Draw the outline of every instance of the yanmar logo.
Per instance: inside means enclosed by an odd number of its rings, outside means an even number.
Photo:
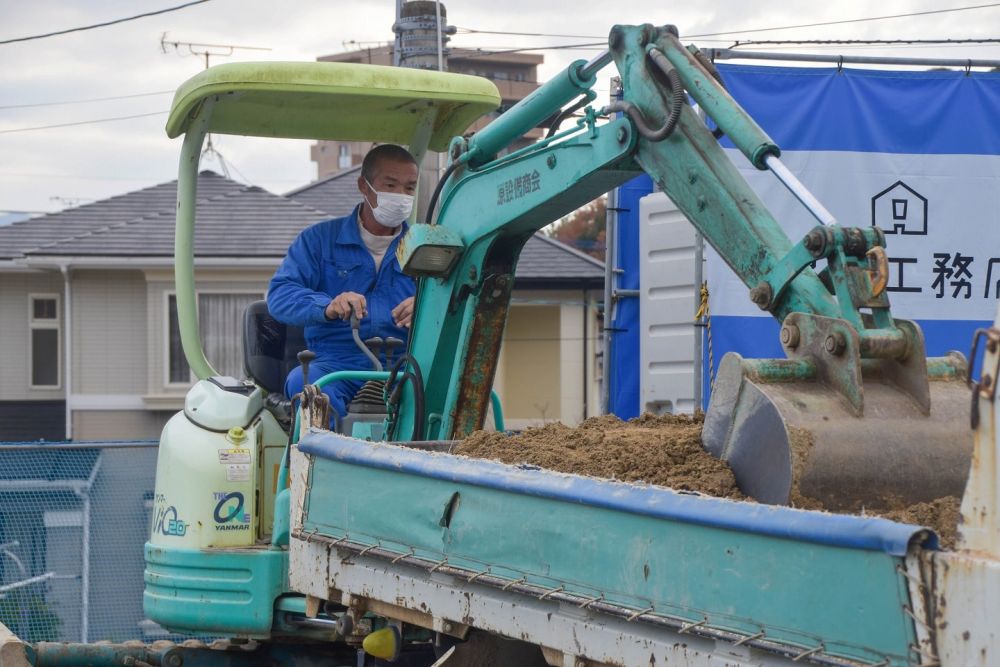
[[[223,531],[250,531],[250,514],[244,511],[245,498],[241,492],[212,492],[216,503],[213,514],[216,530]]]

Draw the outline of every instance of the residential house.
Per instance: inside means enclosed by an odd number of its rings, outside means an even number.
[[[192,378],[181,350],[174,305],[173,244],[176,182],[170,182],[51,214],[0,227],[0,369],[0,440],[89,440],[157,438],[164,422],[181,407]],[[512,428],[555,419],[573,423],[597,411],[599,333],[596,313],[603,283],[603,264],[540,234],[526,244],[517,268],[513,300],[495,385]],[[242,376],[242,313],[247,304],[263,297],[269,279],[294,237],[306,226],[349,211],[360,198],[354,185],[358,171],[353,168],[281,196],[204,171],[199,177],[195,247],[200,325],[208,359],[222,372]]]

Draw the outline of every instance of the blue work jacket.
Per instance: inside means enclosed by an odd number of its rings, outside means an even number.
[[[415,281],[401,271],[395,252],[406,225],[387,249],[377,273],[372,255],[362,241],[358,227],[359,206],[350,215],[317,223],[302,231],[293,243],[270,283],[267,296],[268,308],[273,317],[286,324],[303,327],[307,345],[317,356],[316,362],[331,370],[371,370],[371,363],[354,343],[349,320],[327,320],[325,310],[331,299],[346,291],[362,294],[366,298],[368,314],[361,320],[359,333],[362,341],[375,336],[407,339],[408,329],[393,324],[391,312],[399,303],[415,294]]]

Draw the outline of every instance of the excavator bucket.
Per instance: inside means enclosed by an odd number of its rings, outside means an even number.
[[[938,358],[909,359],[914,368],[900,370],[884,360],[860,359],[852,355],[850,338],[837,359],[823,350],[797,350],[785,345],[789,359],[745,359],[733,352],[725,355],[716,378],[703,432],[704,448],[730,463],[741,490],[761,502],[840,511],[896,508],[948,496],[962,496],[973,450],[968,422],[970,393],[965,383],[965,358],[957,352]],[[783,333],[790,320],[828,320],[795,313],[786,319]],[[897,320],[897,325],[915,328],[911,323]]]

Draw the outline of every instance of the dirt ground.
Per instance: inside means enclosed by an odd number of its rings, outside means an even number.
[[[472,434],[458,444],[454,453],[471,457],[496,460],[511,464],[529,464],[556,471],[611,479],[628,482],[643,482],[678,490],[695,491],[718,497],[742,500],[752,500],[741,492],[727,463],[708,454],[701,446],[702,417],[685,415],[654,416],[647,414],[626,423],[611,415],[591,418],[574,428],[558,423],[528,429],[517,435],[480,431]],[[942,548],[948,549],[954,546],[960,515],[960,500],[954,496],[917,504],[891,503],[886,510],[868,511],[864,513],[931,528],[938,534]],[[810,445],[808,434],[792,432],[793,468],[801,467],[808,456]],[[795,487],[792,492],[792,506],[803,509],[824,510],[822,503],[801,495]]]

